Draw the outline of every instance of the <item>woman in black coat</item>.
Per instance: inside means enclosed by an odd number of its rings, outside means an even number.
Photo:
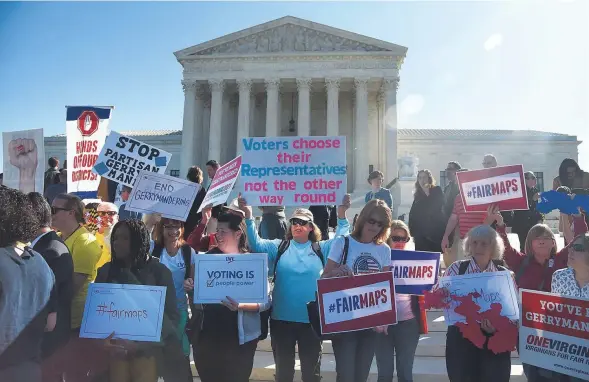
[[[420,170],[417,176],[417,180],[415,184],[414,200],[409,215],[409,228],[414,238],[415,246],[416,250],[421,251],[442,252],[441,243],[445,227],[445,222],[443,209],[444,205],[444,196],[441,188],[435,185],[435,180],[429,170]]]

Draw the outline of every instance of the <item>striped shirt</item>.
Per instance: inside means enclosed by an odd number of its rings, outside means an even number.
[[[481,270],[474,259],[471,259],[467,268],[465,274],[481,273],[486,272],[497,272],[499,271],[493,262],[494,261],[490,261],[485,269]],[[457,261],[451,264],[445,272],[444,276],[454,276],[459,275],[459,270],[462,259],[461,261]]]
[[[458,219],[458,223],[460,238],[463,240],[470,229],[483,224],[487,214],[486,212],[467,212],[466,213],[462,199],[459,194],[455,199],[452,214],[457,215]]]

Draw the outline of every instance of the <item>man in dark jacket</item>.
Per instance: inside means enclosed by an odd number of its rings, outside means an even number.
[[[514,211],[512,223],[512,231],[518,235],[520,243],[520,251],[525,253],[525,243],[529,230],[535,225],[543,221],[543,215],[536,209],[539,197],[539,191],[536,187],[537,182],[535,174],[529,171],[524,173],[529,209],[527,210],[522,210]]]
[[[445,187],[443,192],[444,194],[444,213],[446,221],[448,220],[452,213],[452,211],[456,197],[459,195],[459,190],[457,182],[456,173],[462,169],[461,165],[458,162],[452,161],[447,164],[445,172],[448,183]]]
[[[59,182],[58,176],[59,174],[59,161],[56,157],[51,157],[48,161],[49,168],[45,171],[44,178],[44,190],[46,190],[48,186]]]

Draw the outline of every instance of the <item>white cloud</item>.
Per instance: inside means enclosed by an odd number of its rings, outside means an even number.
[[[496,33],[492,35],[485,41],[484,46],[485,51],[490,51],[498,47],[502,44],[503,37],[501,33]]]

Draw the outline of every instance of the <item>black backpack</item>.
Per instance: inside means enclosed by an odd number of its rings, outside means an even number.
[[[286,252],[290,245],[290,240],[282,240],[278,248],[276,256],[274,263],[273,274],[271,281],[272,284],[274,284],[277,276],[277,266],[281,256]],[[269,321],[271,314],[272,309],[271,308],[265,311],[260,312],[261,326],[261,334],[258,340],[263,340],[267,338],[269,330]],[[312,246],[313,251],[319,258],[321,260],[322,266],[325,266],[325,261],[320,247],[318,242],[312,242],[311,246]]]
[[[458,275],[463,275],[465,274],[471,259],[467,259],[465,260],[460,261]],[[508,271],[508,270],[505,266],[504,262],[501,260],[492,260],[495,265],[499,271]]]
[[[190,274],[191,268],[191,256],[192,248],[188,245],[184,244],[180,249],[185,265],[185,279],[191,278],[193,276]],[[159,245],[155,245],[151,255],[159,260],[163,251],[163,246]]]

